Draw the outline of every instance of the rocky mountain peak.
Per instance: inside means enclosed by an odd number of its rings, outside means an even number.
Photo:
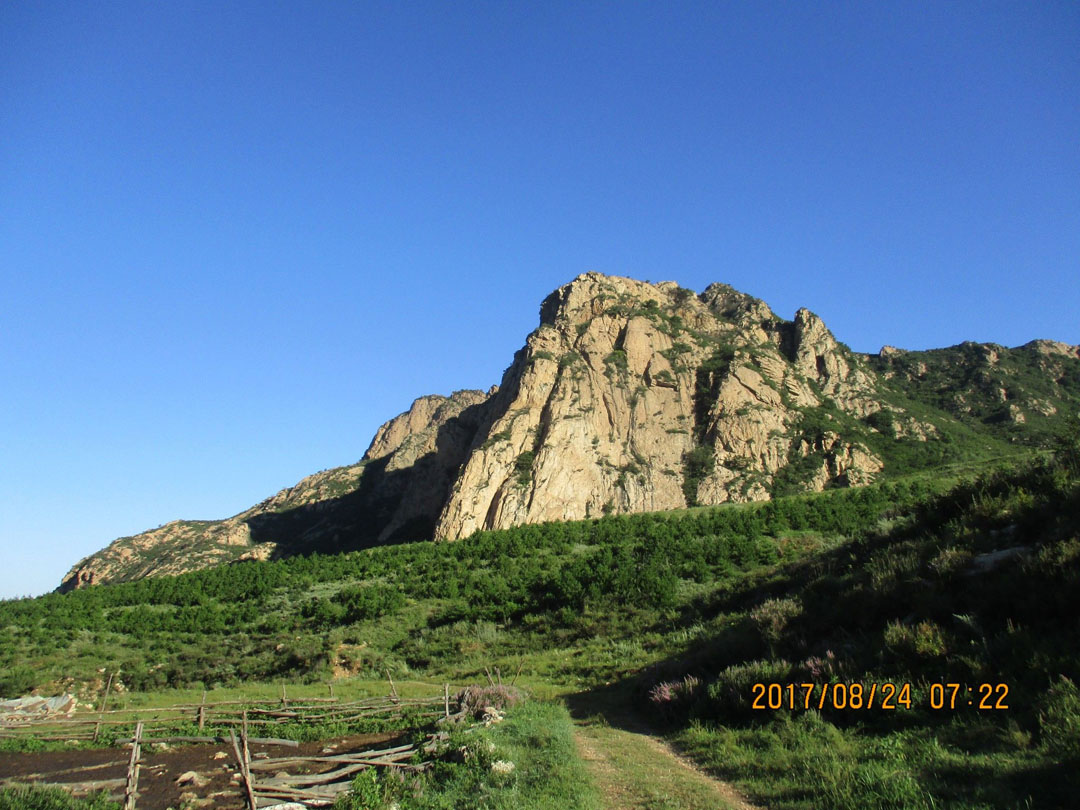
[[[315,474],[226,521],[179,521],[116,542],[73,567],[63,588],[184,571],[236,560],[315,551],[335,551],[404,540],[461,538],[480,530],[547,521],[765,499],[780,494],[871,482],[889,462],[891,443],[907,443],[899,458],[920,458],[919,446],[936,439],[952,414],[994,425],[1031,426],[1072,409],[1080,387],[1080,347],[1038,340],[1017,349],[973,343],[924,353],[885,348],[878,355],[857,355],[838,342],[820,317],[803,308],[789,321],[778,318],[764,302],[722,283],[711,284],[699,295],[672,282],[651,283],[589,271],[554,291],[541,303],[540,321],[495,387],[419,397],[407,410],[379,427],[360,463]],[[918,398],[917,418],[905,408]],[[941,416],[928,423],[927,407]]]
[[[1037,339],[1023,345],[1021,348],[1037,352],[1040,354],[1050,357],[1080,358],[1080,346],[1072,345],[1056,341],[1041,339]]]
[[[774,318],[772,311],[765,302],[737,290],[729,285],[721,283],[711,283],[698,297],[717,317],[734,322],[744,322],[748,320],[763,322]]]
[[[561,322],[575,324],[590,320],[603,312],[607,303],[614,299],[625,301],[631,299],[643,303],[648,300],[659,301],[666,296],[661,288],[648,283],[628,278],[606,275],[596,272],[590,272],[580,275],[567,284],[560,287],[544,299],[541,308],[540,325],[555,325]]]
[[[438,395],[421,396],[413,402],[409,410],[380,426],[362,460],[371,461],[383,458],[396,452],[409,440],[416,446],[415,438],[428,431],[432,425],[441,425],[452,415],[467,407],[481,403],[488,398],[488,394],[477,390],[463,390],[454,392],[450,397]],[[414,447],[417,451],[431,447],[421,445]]]
[[[801,310],[795,323],[781,322],[764,302],[717,283],[699,296],[669,281],[657,284],[588,272],[552,293],[541,308],[541,323],[504,377],[499,396],[492,400],[490,428],[478,436],[436,526],[436,536],[453,539],[481,529],[548,520],[574,519],[611,513],[678,508],[686,505],[767,498],[778,471],[807,456],[821,457],[821,467],[806,476],[805,485],[817,489],[835,480],[865,482],[882,467],[880,459],[836,434],[826,441],[798,443],[791,434],[803,417],[800,409],[820,406],[823,389],[842,407],[865,413],[872,411],[872,382],[814,314]]]

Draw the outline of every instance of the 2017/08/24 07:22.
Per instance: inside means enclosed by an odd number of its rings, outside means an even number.
[[[881,709],[886,711],[911,708],[913,687],[910,683],[874,682],[868,684],[856,683],[789,683],[755,683],[752,687],[752,708],[756,710],[780,709],[805,710]],[[929,686],[929,708],[936,710],[961,708],[965,706],[983,710],[1003,710],[1009,708],[1006,700],[1009,689],[1007,684],[980,683],[974,687],[956,683],[936,683]]]

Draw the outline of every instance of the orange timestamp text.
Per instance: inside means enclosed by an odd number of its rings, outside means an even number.
[[[751,708],[757,710],[846,710],[885,710],[911,709],[915,702],[913,685],[907,682],[829,683],[759,683],[751,686]],[[1007,710],[1008,685],[1003,683],[983,683],[971,685],[956,683],[932,683],[926,693],[927,705],[931,710],[955,710],[965,708],[984,710]]]

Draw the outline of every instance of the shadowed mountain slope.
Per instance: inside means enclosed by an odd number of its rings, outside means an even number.
[[[404,540],[461,538],[477,531],[538,522],[756,500],[794,492],[855,485],[948,463],[1002,455],[1052,440],[1080,410],[1080,347],[1038,340],[1016,349],[971,343],[922,353],[886,348],[878,355],[858,355],[836,340],[820,318],[803,308],[789,321],[776,316],[764,302],[719,283],[698,294],[670,282],[654,284],[588,272],[555,291],[542,302],[539,326],[528,337],[496,388],[419,398],[409,410],[381,426],[360,463],[315,474],[231,519],[216,521],[177,521],[133,537],[121,538],[73,567],[60,589],[194,570],[237,560],[345,550]]]

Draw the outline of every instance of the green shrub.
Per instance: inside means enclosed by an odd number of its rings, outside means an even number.
[[[695,714],[725,723],[757,717],[762,718],[762,713],[752,708],[754,698],[753,689],[754,684],[786,683],[790,680],[793,669],[789,662],[782,660],[758,660],[726,667],[706,688],[707,699],[695,709]]]
[[[37,686],[39,675],[32,668],[24,666],[17,666],[4,671],[0,671],[0,699],[13,699],[26,695]]]
[[[528,486],[532,478],[532,469],[535,459],[535,451],[523,451],[516,459],[514,465],[514,472],[516,476],[517,483],[523,487]]]
[[[917,655],[925,657],[939,657],[945,655],[947,651],[947,645],[943,629],[932,621],[924,621],[919,623],[915,629],[914,640],[914,650]]]
[[[558,365],[560,369],[565,368],[582,361],[582,358],[580,354],[574,351],[568,351],[561,356],[558,360]]]
[[[339,797],[333,806],[333,810],[380,810],[387,807],[392,797],[386,780],[380,778],[376,768],[370,768],[359,773],[351,782],[349,792],[343,796]]]
[[[350,623],[377,618],[394,613],[404,605],[406,599],[399,589],[384,585],[362,585],[345,588],[334,597],[334,601],[340,604],[345,611],[344,618],[345,623]]]
[[[628,359],[625,350],[620,349],[616,349],[604,358],[604,362],[609,372],[614,369],[623,372],[628,371]]]
[[[780,641],[790,621],[800,615],[802,607],[798,599],[788,598],[781,599],[768,599],[750,612],[750,619],[758,629],[764,639],[771,649]]]
[[[1060,761],[1080,759],[1080,692],[1074,682],[1063,676],[1049,691],[1043,700],[1038,717],[1043,747],[1052,756]]]
[[[683,491],[688,505],[693,506],[697,505],[697,491],[699,483],[711,473],[715,466],[715,460],[713,447],[705,445],[699,445],[684,455],[684,467]]]

